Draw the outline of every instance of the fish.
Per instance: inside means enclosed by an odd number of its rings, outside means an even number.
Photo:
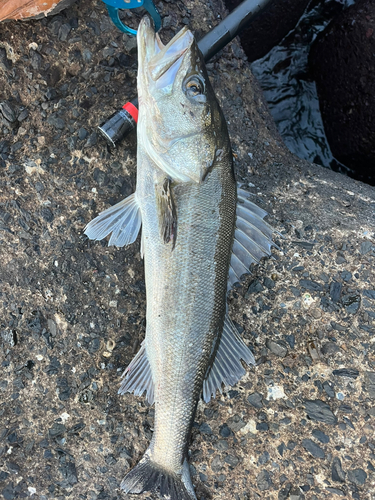
[[[188,462],[188,444],[200,395],[208,403],[223,386],[233,386],[246,372],[242,363],[254,364],[254,358],[230,319],[227,310],[227,291],[249,271],[250,266],[271,253],[273,229],[264,219],[268,213],[249,200],[249,193],[237,186],[234,173],[233,159],[226,121],[212,87],[203,58],[192,32],[186,26],[165,45],[155,32],[151,21],[147,16],[142,19],[137,33],[139,118],[137,128],[137,179],[135,193],[101,213],[86,226],[85,233],[90,239],[100,240],[110,235],[109,245],[122,247],[133,243],[141,232],[141,254],[144,260],[146,291],[146,334],[139,351],[124,373],[119,393],[133,392],[137,397],[146,393],[148,403],[155,405],[154,432],[149,446],[141,460],[124,477],[120,487],[128,494],[137,494],[148,491],[173,500],[196,500]]]

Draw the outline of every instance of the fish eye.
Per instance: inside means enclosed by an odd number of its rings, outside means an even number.
[[[201,102],[203,97],[205,102],[204,93],[205,88],[204,83],[200,77],[199,79],[199,77],[195,75],[190,77],[184,82],[184,89],[185,93],[189,98],[193,98],[200,102]]]

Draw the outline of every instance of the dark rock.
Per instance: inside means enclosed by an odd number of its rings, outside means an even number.
[[[247,399],[250,404],[256,408],[258,408],[258,409],[263,407],[263,403],[262,402],[263,398],[262,394],[258,393],[253,393],[249,395]]]
[[[312,420],[323,422],[327,424],[333,425],[337,423],[337,420],[335,416],[332,412],[328,404],[327,404],[322,401],[317,399],[317,400],[305,400],[305,406],[308,417]]]
[[[227,424],[224,424],[220,427],[219,432],[220,436],[225,438],[229,437],[232,433],[230,428],[229,428]]]
[[[353,470],[349,470],[347,474],[348,476],[348,480],[358,486],[362,486],[364,485],[367,478],[367,474],[363,469],[359,468]]]
[[[309,439],[303,439],[302,444],[303,446],[313,457],[318,458],[325,458],[325,453],[323,449],[318,445],[311,440]]]
[[[320,441],[320,442],[325,444],[329,442],[330,440],[329,436],[328,436],[318,429],[314,429],[312,432],[313,437],[314,437]]]
[[[11,123],[16,121],[16,112],[12,104],[7,101],[4,101],[0,103],[0,110],[5,119]]]
[[[356,369],[350,368],[342,368],[344,369],[339,369],[335,370],[332,372],[334,376],[337,376],[351,378],[355,379],[358,377],[359,373],[360,372]]]
[[[267,339],[266,344],[267,348],[274,354],[280,357],[284,357],[286,356],[288,352],[287,345],[286,343],[280,340],[275,341],[270,339]]]
[[[72,25],[65,23],[67,24],[64,24],[60,27],[58,35],[58,39],[63,42],[65,42],[67,39],[72,27],[70,26]]]
[[[258,465],[263,465],[269,461],[270,459],[270,455],[268,451],[264,451],[260,456],[258,460]]]
[[[236,456],[229,454],[225,457],[224,462],[228,463],[231,467],[235,467],[238,464],[239,460]]]
[[[11,69],[12,65],[12,63],[7,57],[6,51],[4,48],[0,47],[0,69],[1,69],[5,72],[10,69]]]
[[[336,343],[332,342],[328,342],[324,344],[321,349],[322,354],[326,356],[332,356],[341,350],[340,349],[340,348]]]
[[[270,475],[268,471],[264,469],[257,476],[257,486],[260,491],[265,491],[269,489],[272,485],[272,481]]]
[[[314,281],[305,279],[301,279],[299,282],[299,283],[301,287],[311,291],[321,291],[323,290],[322,286],[318,283]]]
[[[91,147],[95,145],[96,145],[98,137],[97,133],[96,132],[92,132],[87,140],[85,144],[85,147]]]
[[[279,491],[278,496],[278,500],[286,500],[288,497],[292,487],[292,484],[290,483],[286,483]]]
[[[263,432],[267,432],[269,430],[269,426],[267,422],[261,422],[256,424],[256,429],[259,431]]]
[[[363,294],[364,296],[375,300],[375,290],[367,289],[368,290],[363,290]]]
[[[13,500],[15,497],[16,499],[16,494],[12,485],[10,484],[9,484],[2,490],[1,494],[2,493],[4,500]]]
[[[286,341],[292,349],[294,349],[295,343],[295,336],[292,334],[288,335],[284,335],[284,337]]]
[[[304,500],[305,497],[304,496],[300,489],[297,487],[293,487],[295,488],[292,488],[289,494],[289,500]]]
[[[21,469],[19,465],[14,462],[8,461],[6,464],[9,471],[10,472],[14,474],[18,474],[19,473]]]
[[[333,281],[331,284],[330,289],[330,296],[333,302],[338,302],[340,299],[342,287],[342,284],[338,282]]]
[[[17,118],[18,121],[21,122],[25,120],[29,115],[29,113],[27,109],[25,109],[27,108],[23,109],[20,113]]]
[[[48,207],[44,207],[41,211],[41,214],[43,218],[45,221],[50,223],[54,220],[54,216],[52,212]]]
[[[331,325],[334,330],[342,332],[346,331],[346,327],[343,326],[333,321],[331,321]]]
[[[295,297],[300,297],[301,295],[301,293],[299,289],[293,286],[290,286],[289,288]]]
[[[368,253],[374,248],[372,242],[370,241],[364,241],[366,242],[362,242],[360,248],[360,252],[362,255],[366,255]]]
[[[36,51],[32,49],[30,51],[30,58],[31,66],[32,66],[34,70],[38,70],[41,68],[43,60],[42,56]]]
[[[245,294],[244,298],[247,299],[248,299],[251,294],[260,292],[264,289],[262,285],[258,279],[256,279],[251,282],[247,291]]]
[[[268,289],[273,289],[275,286],[275,281],[268,277],[265,277],[263,282],[264,286]]]
[[[78,481],[77,471],[74,462],[70,461],[66,463],[60,468],[60,471],[64,479],[69,485],[73,485],[77,483]]]
[[[52,114],[47,118],[47,122],[55,128],[61,130],[65,128],[65,121],[56,114]]]
[[[65,425],[58,423],[55,422],[51,428],[49,430],[49,436],[52,438],[56,438],[61,436],[66,433],[66,429]]]
[[[236,414],[237,415],[235,415],[229,419],[228,418],[227,424],[229,427],[233,432],[237,432],[241,429],[246,425],[245,423],[240,416]]]
[[[84,140],[87,137],[88,133],[86,129],[82,127],[78,130],[78,136],[80,140]]]
[[[362,387],[363,389],[371,399],[375,399],[375,372],[367,371],[365,373],[365,378],[364,383]]]
[[[283,455],[284,451],[288,450],[287,449],[287,448],[284,443],[283,441],[277,448],[278,451],[281,456]]]
[[[372,111],[375,107],[375,74],[373,70],[373,54],[375,50],[375,41],[373,21],[375,14],[375,4],[370,0],[360,0],[337,16],[317,38],[311,49],[309,61],[316,83],[319,99],[319,103],[325,130],[333,155],[345,165],[364,174],[374,177],[375,152],[375,117]]]
[[[345,482],[345,473],[342,468],[340,459],[337,457],[335,457],[332,462],[332,466],[331,471],[332,469],[332,480],[338,482]]]
[[[357,313],[360,306],[360,295],[354,294],[348,294],[342,297],[342,303],[345,308],[347,313],[349,314],[353,314]]]
[[[210,426],[206,423],[202,423],[199,428],[200,432],[203,434],[212,435],[212,430]]]

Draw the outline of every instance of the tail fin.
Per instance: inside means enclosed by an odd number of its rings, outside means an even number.
[[[156,463],[150,460],[146,452],[145,456],[141,460],[125,477],[121,484],[121,488],[127,493],[132,493],[137,494],[148,491],[153,492],[158,492],[162,498],[167,498],[171,500],[197,500],[191,481],[189,466],[185,459],[181,476],[167,470],[163,468]]]

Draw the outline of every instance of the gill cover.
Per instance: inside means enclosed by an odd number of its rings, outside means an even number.
[[[138,144],[150,158],[173,182],[201,182],[214,164],[219,148],[218,142],[223,140],[220,132],[225,124],[206,71],[203,57],[191,32],[185,26],[167,45],[163,44],[151,25],[149,18],[145,16],[140,23],[137,36],[138,48],[138,89],[139,101]]]

